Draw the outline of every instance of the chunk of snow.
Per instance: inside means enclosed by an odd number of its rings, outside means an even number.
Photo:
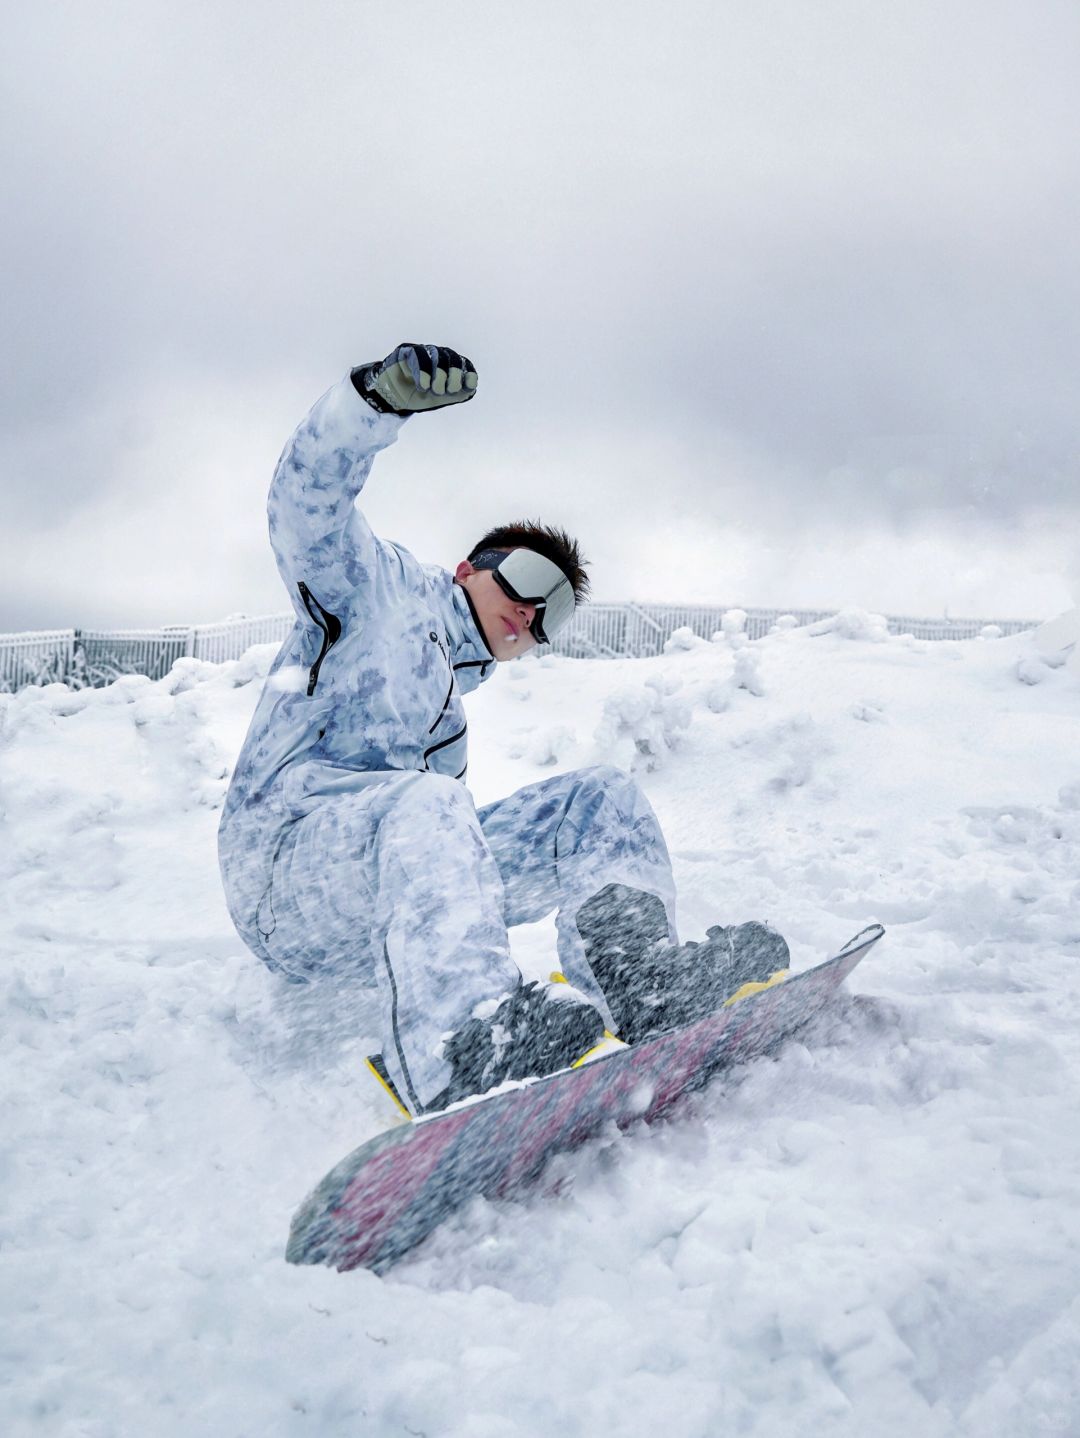
[[[854,607],[848,607],[830,617],[809,626],[809,633],[816,636],[832,633],[846,639],[879,643],[886,641],[889,637],[888,624],[885,616]]]

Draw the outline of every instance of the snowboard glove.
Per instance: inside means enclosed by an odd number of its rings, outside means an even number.
[[[403,343],[383,360],[358,367],[351,374],[352,383],[360,395],[374,408],[384,413],[406,415],[468,401],[475,393],[478,381],[477,372],[469,360],[448,347]]]

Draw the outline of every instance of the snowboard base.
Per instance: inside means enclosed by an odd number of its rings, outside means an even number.
[[[579,1147],[610,1121],[624,1128],[637,1121],[651,1122],[667,1113],[681,1096],[703,1086],[717,1073],[772,1050],[813,1018],[885,931],[876,923],[858,934],[832,959],[779,983],[761,987],[695,1023],[600,1058],[583,1067],[516,1083],[377,1135],[338,1164],[303,1203],[293,1219],[285,1257],[292,1263],[322,1263],[343,1270],[361,1267],[383,1274],[473,1196],[508,1198],[534,1181],[552,1155]]]

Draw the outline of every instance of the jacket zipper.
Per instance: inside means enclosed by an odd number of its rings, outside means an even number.
[[[429,638],[438,644],[439,649],[448,667],[450,674],[450,684],[442,706],[436,719],[429,728],[428,735],[433,734],[445,715],[452,699],[455,685],[455,676],[453,667],[441,641],[435,631],[431,631]]]
[[[429,728],[428,733],[432,734],[441,722],[446,713],[453,695],[454,685],[454,680],[452,680],[442,707],[435,721]]]
[[[452,735],[445,739],[431,746],[424,751],[423,758],[425,764],[427,767],[427,762],[431,755],[463,738],[467,732],[467,723],[462,728]]]
[[[447,713],[454,691],[456,680],[456,667],[452,663],[437,633],[433,630],[429,635],[429,639],[437,643],[450,672],[450,685],[440,713],[428,731],[429,736],[433,734]],[[436,743],[425,750],[423,756],[425,767],[429,769],[428,760],[431,755],[463,738],[467,731],[467,722],[458,732]],[[462,778],[464,771],[456,778]]]
[[[327,653],[340,636],[342,626],[338,618],[323,607],[311,592],[305,582],[301,581],[298,585],[298,590],[309,615],[324,634],[319,654],[309,670],[307,696],[311,697],[315,691],[321,667]]]

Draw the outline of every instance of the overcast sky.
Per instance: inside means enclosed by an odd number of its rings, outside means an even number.
[[[1067,606],[1075,582],[1080,493],[1080,4],[834,0],[416,5],[337,0],[38,3],[7,7],[0,116],[5,381],[0,412],[0,629],[198,621],[286,607],[265,535],[265,492],[277,453],[310,404],[350,367],[409,339],[451,344],[473,357],[481,378],[475,403],[411,421],[374,469],[364,504],[377,529],[426,559],[452,565],[489,523],[526,516],[567,524],[593,559],[596,595],[825,606],[853,603],[894,612],[1044,617]]]

